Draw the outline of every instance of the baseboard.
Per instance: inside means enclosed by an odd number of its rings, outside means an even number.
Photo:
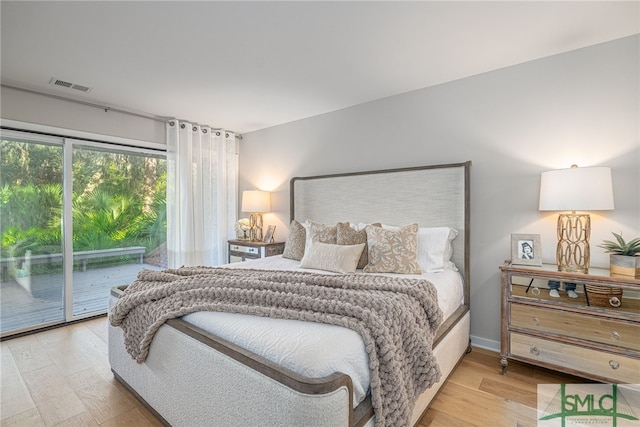
[[[500,352],[500,341],[491,340],[484,338],[471,335],[471,345],[477,347],[496,352]]]

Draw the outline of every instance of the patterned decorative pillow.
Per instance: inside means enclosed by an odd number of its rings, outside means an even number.
[[[417,260],[418,250],[418,224],[412,224],[395,231],[389,230],[369,225],[365,229],[367,236],[367,242],[369,249],[369,262],[364,268],[364,272],[373,273],[421,274],[421,270]]]
[[[306,250],[299,267],[323,270],[340,273],[355,273],[357,264],[365,245],[364,243],[353,245],[345,245],[329,244],[316,241],[312,241],[310,247]]]
[[[453,249],[452,242],[458,234],[458,230],[448,227],[428,227],[418,229],[418,262],[422,271],[430,273],[433,272],[440,272],[444,270],[449,270],[458,271],[456,266],[451,260],[453,253]],[[400,227],[386,225],[382,225],[383,228],[394,231],[399,229]]]
[[[303,225],[306,231],[306,235],[305,252],[310,246],[311,242],[316,241],[324,243],[336,244],[337,240],[337,227],[314,222],[315,221],[307,220]]]
[[[303,258],[305,250],[306,234],[305,227],[301,223],[296,220],[292,220],[289,231],[289,235],[286,241],[282,257],[300,261]]]
[[[368,254],[367,235],[364,229],[357,231],[352,228],[351,227],[349,222],[337,222],[337,245],[353,245],[363,243],[365,243],[364,249],[358,262],[357,268],[362,269],[368,264]],[[382,227],[380,223],[375,223],[372,226]]]

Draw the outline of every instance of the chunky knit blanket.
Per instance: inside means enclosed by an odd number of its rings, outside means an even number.
[[[136,281],[128,286],[111,311],[110,323],[123,328],[126,349],[139,364],[145,360],[154,334],[166,320],[197,311],[222,311],[326,323],[350,328],[362,335],[369,357],[372,403],[376,417],[376,426],[404,426],[409,424],[413,407],[417,396],[440,379],[440,371],[432,352],[432,344],[437,328],[442,320],[442,313],[437,304],[435,287],[428,281],[408,278],[367,275],[327,275],[304,272],[198,267],[185,267],[160,271],[143,270]]]

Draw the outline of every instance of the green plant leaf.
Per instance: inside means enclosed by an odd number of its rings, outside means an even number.
[[[616,242],[608,240],[604,240],[602,244],[597,246],[605,249],[607,253],[629,256],[634,256],[640,253],[640,237],[635,238],[628,242],[625,241],[621,234],[612,233],[616,239]]]

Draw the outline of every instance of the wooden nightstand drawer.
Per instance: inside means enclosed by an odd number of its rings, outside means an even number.
[[[283,254],[285,243],[281,242],[268,243],[256,241],[242,240],[228,240],[229,262],[238,262],[253,259],[258,259]]]
[[[260,248],[234,244],[230,244],[228,249],[232,252],[237,253],[242,253],[259,257],[260,253]]]
[[[640,383],[640,360],[620,355],[603,352],[586,348],[515,333],[510,333],[510,351],[512,355],[542,363],[556,366],[585,373],[623,383]]]
[[[264,256],[270,257],[268,256],[273,256],[282,254],[284,250],[284,243],[280,242],[282,243],[278,243],[272,244],[266,247],[266,255]]]
[[[602,318],[563,311],[546,309],[538,307],[511,303],[511,326],[524,329],[558,334],[580,339],[584,339],[618,347],[631,349],[640,350],[640,329],[637,323],[634,323]]]

